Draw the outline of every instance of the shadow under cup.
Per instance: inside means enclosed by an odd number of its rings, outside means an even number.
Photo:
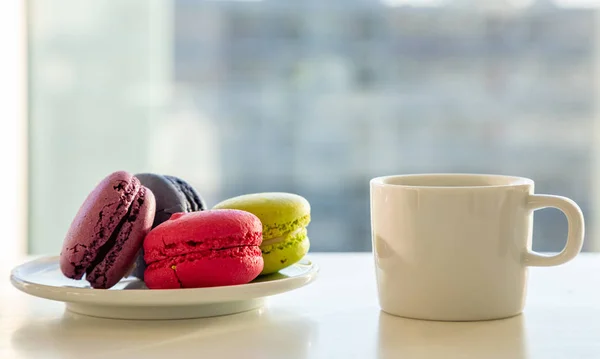
[[[583,218],[579,209],[572,201],[558,196],[533,195],[534,184],[532,180],[519,177],[488,175],[450,174],[431,174],[381,177],[371,180],[371,215],[372,237],[380,306],[387,313],[410,318],[449,321],[467,321],[506,318],[521,313],[525,303],[527,267],[531,265],[557,265],[571,259],[581,250]],[[569,240],[564,252],[557,256],[546,257],[531,251],[531,235],[534,209],[549,207],[558,207],[566,213],[570,226]]]
[[[483,322],[467,322],[457,323],[422,321],[395,317],[382,312],[379,316],[378,337],[378,358],[384,359],[391,358],[427,358],[436,357],[434,353],[443,354],[443,358],[489,358],[495,354],[495,358],[523,359],[528,357],[526,329],[526,318],[522,315],[502,320]]]

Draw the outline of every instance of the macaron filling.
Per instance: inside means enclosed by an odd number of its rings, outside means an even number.
[[[281,240],[275,243],[269,243],[265,244],[263,243],[260,248],[263,254],[268,254],[276,249],[283,249],[287,247],[292,246],[307,239],[307,228],[301,228],[286,236]]]
[[[267,246],[276,244],[290,239],[290,237],[293,237],[297,235],[303,231],[303,230],[306,231],[306,228],[302,227],[298,227],[297,229],[289,232],[283,235],[265,240],[264,239],[261,245],[262,246]]]
[[[285,236],[286,234],[295,230],[298,228],[302,228],[307,227],[311,219],[310,214],[306,215],[298,218],[290,222],[279,224],[275,224],[269,225],[267,224],[263,225],[263,238],[276,238],[281,236]]]
[[[203,240],[193,239],[179,242],[165,243],[162,247],[146,248],[145,253],[146,263],[149,265],[155,262],[186,255],[194,253],[207,253],[211,251],[219,251],[233,248],[250,247],[258,247],[261,242],[262,232],[247,232],[242,238],[234,236],[230,237],[202,239]]]
[[[218,249],[211,249],[198,252],[188,253],[174,257],[170,257],[148,264],[148,268],[169,266],[171,269],[176,270],[176,266],[181,263],[198,259],[212,259],[221,258],[244,257],[250,255],[261,256],[260,248],[257,246],[246,245],[242,246]]]
[[[104,260],[106,256],[109,252],[115,245],[117,241],[117,238],[123,226],[130,216],[132,211],[133,206],[129,206],[129,208],[124,217],[122,218],[113,231],[106,242],[99,248],[96,255],[86,270],[86,275],[89,276],[92,271]]]

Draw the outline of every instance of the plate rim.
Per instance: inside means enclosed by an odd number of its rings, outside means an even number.
[[[156,289],[100,290],[87,288],[63,287],[37,283],[26,280],[17,273],[25,267],[58,262],[60,256],[43,256],[24,262],[12,268],[10,272],[10,281],[15,288],[27,294],[37,297],[67,303],[82,303],[108,306],[112,305],[123,306],[165,306],[198,305],[213,303],[221,303],[266,297],[291,291],[302,287],[316,280],[320,269],[318,265],[308,256],[293,265],[304,265],[310,266],[305,273],[294,277],[282,278],[269,281],[226,286],[202,288]],[[203,300],[203,297],[221,297],[221,299]],[[302,260],[309,263],[303,264]]]

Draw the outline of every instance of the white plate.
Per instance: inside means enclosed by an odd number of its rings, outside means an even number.
[[[14,268],[11,273],[11,282],[18,289],[33,296],[65,302],[68,310],[81,314],[100,317],[126,319],[175,319],[207,317],[237,313],[258,308],[263,305],[266,297],[297,289],[313,281],[318,274],[318,266],[307,259],[282,270],[278,273],[260,277],[248,284],[231,286],[189,289],[155,290],[148,290],[143,282],[133,277],[124,278],[110,290],[91,289],[86,281],[69,279],[63,276],[59,268],[58,257],[45,257],[26,263]]]

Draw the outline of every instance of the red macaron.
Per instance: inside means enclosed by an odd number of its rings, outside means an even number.
[[[264,265],[260,248],[262,241],[262,224],[255,215],[241,210],[209,210],[207,211],[175,214],[168,220],[151,231],[144,240],[144,259],[148,266],[145,271],[144,278],[147,287],[152,289],[196,288],[244,284],[256,278],[261,272]]]

